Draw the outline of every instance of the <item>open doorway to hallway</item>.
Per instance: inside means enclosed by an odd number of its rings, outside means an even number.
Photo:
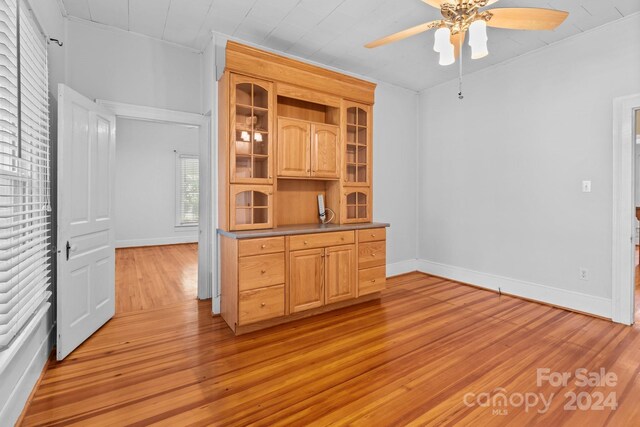
[[[143,310],[154,309],[197,298],[198,284],[199,172],[199,131],[197,127],[165,122],[149,121],[117,117],[116,133],[115,233],[116,237],[116,315]]]
[[[640,109],[635,111],[634,124],[634,170],[635,192],[634,196],[635,202],[635,213],[636,217],[635,228],[635,249],[634,288],[634,306],[635,308],[634,317],[637,322],[640,318]]]

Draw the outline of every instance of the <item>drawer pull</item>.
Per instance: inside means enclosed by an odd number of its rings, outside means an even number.
[[[308,243],[309,242],[305,240],[303,243],[305,244],[303,245],[307,245]]]
[[[373,252],[372,257],[375,257],[377,255],[374,253]]]
[[[266,305],[265,301],[264,303],[263,301],[261,304],[261,307],[265,307]]]
[[[267,248],[266,247],[266,244],[262,244],[261,247],[263,249]]]
[[[266,272],[267,271],[263,269],[262,271],[261,269],[261,274],[265,274]]]
[[[372,233],[371,236],[373,238],[375,238],[375,234]]]
[[[377,281],[374,279],[372,279],[371,282],[374,283]]]

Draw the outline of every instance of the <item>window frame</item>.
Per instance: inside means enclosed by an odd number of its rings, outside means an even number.
[[[181,152],[175,151],[175,214],[174,227],[180,229],[191,229],[199,227],[200,218],[198,213],[198,221],[186,223],[182,221],[182,198],[183,194],[182,189],[182,159],[195,159],[198,163],[198,176],[199,174],[199,155],[193,153]],[[200,193],[200,186],[198,182],[198,193]]]

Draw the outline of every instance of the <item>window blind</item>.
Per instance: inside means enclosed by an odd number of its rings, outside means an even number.
[[[51,236],[49,120],[48,107],[48,81],[46,43],[33,20],[25,3],[18,4],[16,0],[0,0],[0,352],[7,350],[38,312],[50,305],[51,291]]]
[[[191,225],[197,225],[199,221],[199,159],[197,155],[183,154],[177,154],[177,200],[176,225],[180,226]]]

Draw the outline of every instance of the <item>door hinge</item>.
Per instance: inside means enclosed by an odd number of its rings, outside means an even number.
[[[67,241],[66,244],[66,260],[68,261],[69,259],[71,246],[69,241]]]

